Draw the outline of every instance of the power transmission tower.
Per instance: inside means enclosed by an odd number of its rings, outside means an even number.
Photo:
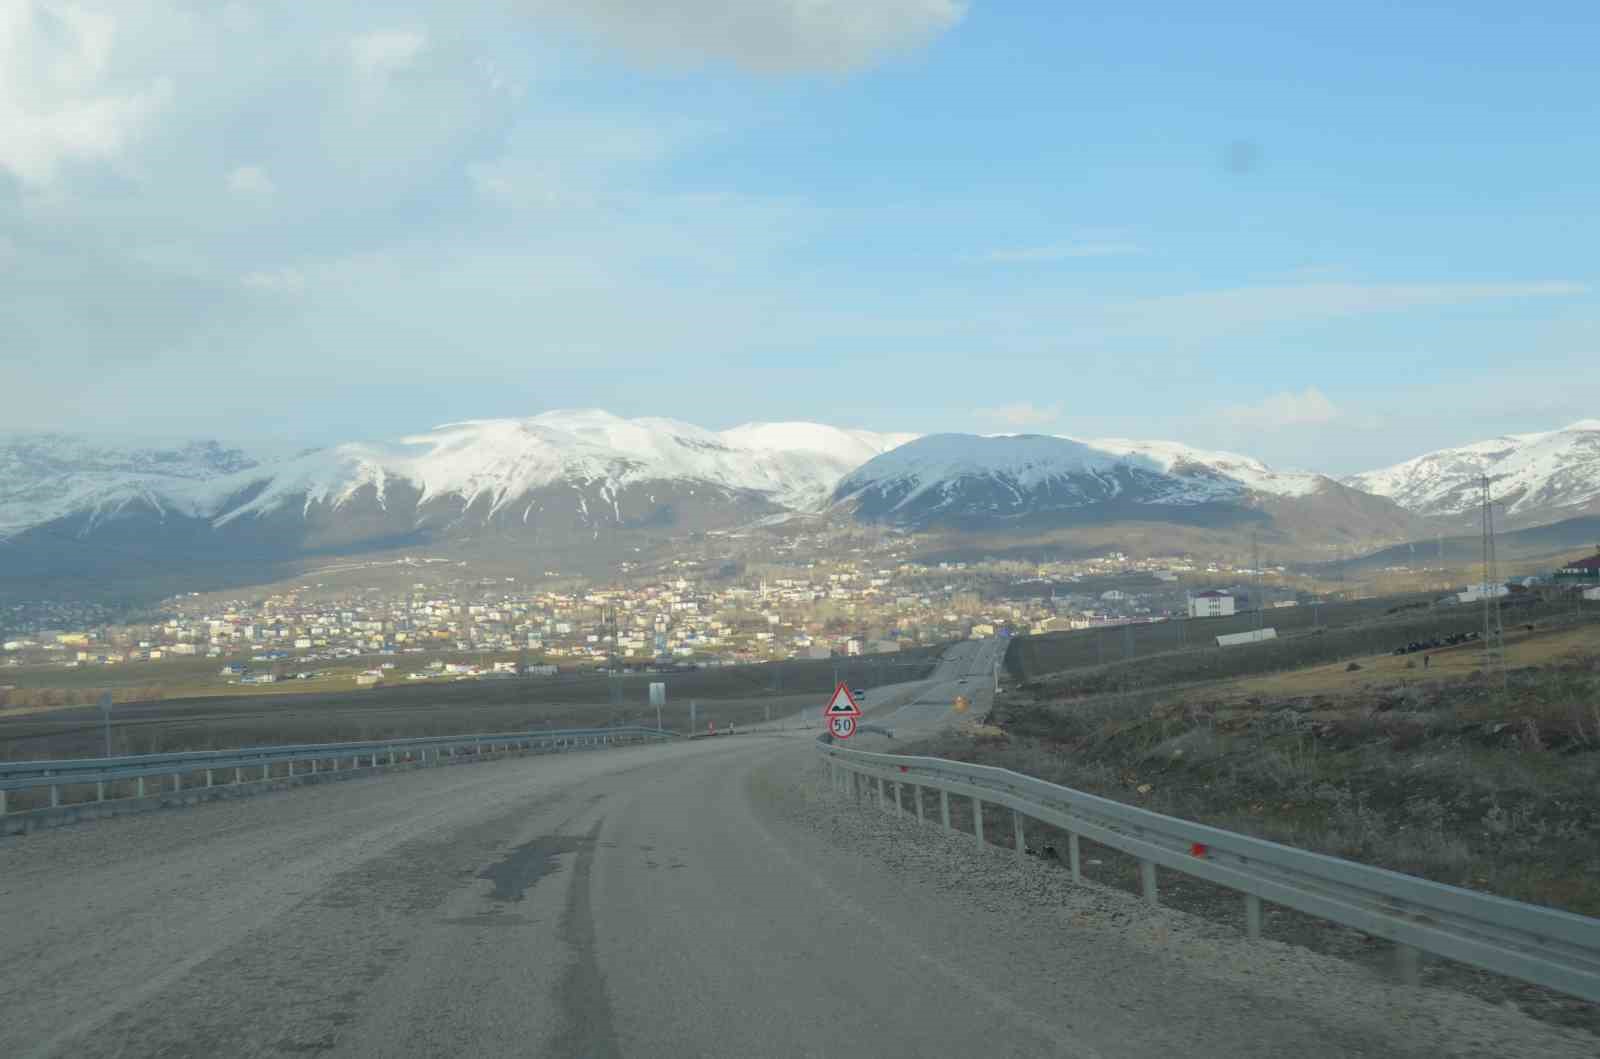
[[[619,671],[619,642],[617,611],[615,605],[607,605],[602,612],[603,636],[607,645],[607,662],[610,705],[619,707],[622,702],[622,692],[621,675]]]
[[[1493,518],[1493,504],[1489,479],[1486,474],[1480,480],[1482,516],[1483,644],[1482,662],[1486,670],[1497,671],[1502,688],[1506,683],[1503,635],[1495,545]]]

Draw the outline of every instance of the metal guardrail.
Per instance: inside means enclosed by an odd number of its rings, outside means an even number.
[[[205,772],[205,787],[215,786],[217,773],[232,770],[235,784],[298,776],[295,766],[309,763],[311,773],[320,772],[325,763],[337,770],[347,758],[351,769],[408,762],[425,765],[468,754],[480,755],[511,750],[545,752],[680,738],[675,733],[637,726],[479,734],[323,744],[278,745],[211,751],[195,751],[103,758],[83,758],[0,762],[0,815],[8,815],[7,792],[49,787],[51,809],[61,806],[63,787],[94,784],[97,802],[106,800],[108,784],[132,780],[135,798],[147,796],[147,779],[158,778],[157,790],[183,790],[183,777]],[[260,774],[247,778],[246,773],[260,769]],[[274,776],[276,766],[286,769]],[[163,786],[170,776],[171,788]]]
[[[949,796],[971,798],[976,841],[984,845],[983,804],[1011,808],[1015,856],[1025,856],[1023,821],[1031,818],[1067,832],[1071,879],[1081,883],[1079,836],[1138,858],[1145,901],[1157,904],[1157,866],[1226,886],[1243,894],[1247,936],[1260,937],[1262,900],[1282,905],[1395,942],[1402,980],[1416,983],[1420,952],[1427,952],[1592,1001],[1600,1001],[1600,919],[1518,902],[1307,851],[1159,814],[1003,769],[925,757],[896,756],[848,749],[818,741],[835,787],[874,796],[884,811],[901,810],[901,786],[939,790],[942,827],[950,831]],[[914,799],[918,820],[925,814],[920,789]]]

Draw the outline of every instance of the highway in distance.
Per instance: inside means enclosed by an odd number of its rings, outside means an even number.
[[[1098,887],[1069,887],[1060,868],[883,814],[829,790],[815,759],[816,728],[422,769],[0,839],[0,997],[0,1055],[671,1056],[1193,1056],[1592,1055],[1595,1039],[1438,990],[1401,988],[1362,969],[1183,916]],[[976,718],[988,709],[998,642],[958,644],[929,681],[871,691],[868,721],[893,727],[897,739],[862,734],[856,744],[879,750],[947,722],[956,693],[971,695]]]

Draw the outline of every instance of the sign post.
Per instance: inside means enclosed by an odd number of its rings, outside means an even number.
[[[855,701],[846,683],[839,682],[829,703],[823,710],[823,720],[835,740],[847,740],[855,734],[861,714],[860,707]]]
[[[650,682],[649,687],[649,702],[656,708],[658,730],[662,729],[662,708],[666,702],[666,685],[662,682]]]

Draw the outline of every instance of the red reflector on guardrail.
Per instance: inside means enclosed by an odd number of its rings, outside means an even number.
[[[1202,858],[1208,856],[1209,848],[1206,844],[1200,843],[1192,843],[1189,852],[1193,856]]]
[[[908,772],[908,766],[901,765],[898,770],[903,773]]]

